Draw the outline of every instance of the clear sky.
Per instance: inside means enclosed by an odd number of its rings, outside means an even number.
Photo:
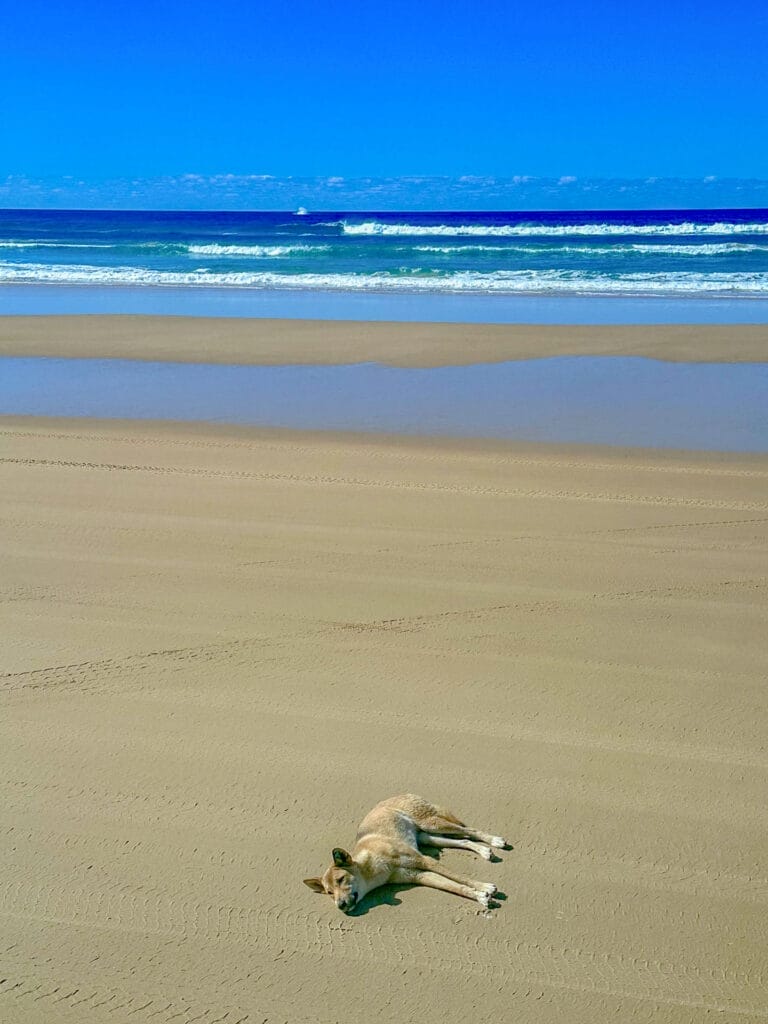
[[[107,180],[258,175],[355,178],[412,175],[571,178],[768,178],[768,3],[764,0],[533,0],[388,0],[384,4],[345,0],[132,0],[5,0],[0,29],[0,180],[51,182],[66,175],[102,188]]]

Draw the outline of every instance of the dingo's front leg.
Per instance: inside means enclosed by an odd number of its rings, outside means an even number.
[[[420,857],[419,861],[397,871],[391,880],[423,885],[443,890],[476,901],[487,908],[489,899],[496,891],[496,886],[492,883],[487,883],[468,878],[454,873],[425,857]]]
[[[413,879],[415,883],[449,892],[476,901],[486,909],[490,898],[496,891],[496,886],[491,883],[485,883],[467,879],[458,880],[458,876],[453,878],[433,870],[427,870],[416,873]]]

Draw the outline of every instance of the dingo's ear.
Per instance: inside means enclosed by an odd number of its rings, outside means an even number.
[[[335,848],[332,852],[333,861],[335,866],[344,868],[352,866],[352,858],[348,852],[340,848]]]
[[[325,893],[325,889],[321,880],[319,877],[303,879],[305,885],[309,886],[314,891],[320,893]]]

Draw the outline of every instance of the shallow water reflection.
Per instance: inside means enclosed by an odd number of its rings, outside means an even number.
[[[0,358],[0,414],[198,420],[304,429],[348,430],[735,451],[768,451],[768,364],[667,363],[636,357],[561,357],[502,363],[425,369],[401,369],[371,363],[335,366],[227,366],[111,360],[24,358]]]
[[[0,315],[134,314],[247,318],[267,318],[376,321],[539,324],[714,324],[768,323],[768,299],[607,296],[393,293],[373,292],[305,291],[234,288],[68,285],[3,285],[0,289]]]

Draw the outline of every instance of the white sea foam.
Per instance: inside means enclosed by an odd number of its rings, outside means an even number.
[[[129,267],[107,268],[84,265],[55,266],[40,264],[16,264],[0,261],[0,283],[52,283],[94,285],[138,285],[254,288],[259,289],[448,292],[555,294],[725,295],[768,298],[768,272],[737,273],[651,272],[610,275],[576,270],[527,270],[482,272],[465,271],[442,275],[404,275],[341,273],[282,274],[274,272],[235,272],[219,273],[201,269],[187,272],[165,271]]]
[[[703,256],[714,256],[761,251],[768,252],[768,245],[749,243],[726,242],[728,243],[648,244],[637,243],[618,247],[619,251],[628,251],[647,254],[666,254],[690,256],[696,257]],[[603,247],[598,251],[607,252],[614,251],[612,247]],[[574,248],[573,251],[583,252],[586,250]]]
[[[57,248],[74,249],[114,248],[111,245],[98,243],[73,243],[54,241],[44,241],[30,240],[18,241],[0,240],[0,248],[13,249]]]
[[[174,253],[185,252],[187,248],[183,243],[156,241],[126,241],[106,243],[102,242],[70,242],[55,240],[0,240],[0,249],[43,249],[112,250],[142,252],[164,253],[169,252]]]
[[[550,253],[589,256],[645,254],[680,255],[695,257],[740,254],[759,251],[768,252],[768,245],[732,242],[724,243],[700,243],[692,242],[685,244],[672,244],[664,243],[652,244],[642,243],[607,245],[602,246],[587,243],[578,246],[568,245],[483,245],[471,244],[446,246],[418,245],[412,247],[412,251],[447,255],[486,252],[533,255]]]
[[[402,252],[410,251],[448,255],[486,252],[531,254],[558,253],[585,255],[666,254],[698,257],[759,252],[768,252],[768,244],[740,242],[700,243],[693,241],[688,243],[669,244],[627,243],[600,246],[586,242],[581,245],[553,244],[530,245],[461,243],[453,245],[418,245],[403,247]],[[300,254],[328,252],[332,246],[323,244],[265,245],[224,245],[217,243],[185,245],[181,243],[147,242],[133,243],[80,243],[28,240],[22,241],[0,240],[0,249],[21,250],[42,248],[155,251],[167,251],[198,256],[226,257],[277,258]]]
[[[224,245],[212,243],[208,244],[189,245],[187,251],[193,255],[219,256],[223,257],[234,256],[243,256],[257,258],[268,258],[289,256],[295,253],[306,253],[327,251],[330,247],[326,245],[304,245],[273,246],[265,245]]]
[[[219,257],[236,256],[244,256],[256,258],[289,256],[295,253],[323,252],[329,249],[329,245],[289,245],[285,246],[257,245],[224,245],[213,243],[209,244],[187,245],[182,243],[148,242],[98,243],[73,243],[69,242],[26,240],[22,241],[0,240],[0,249],[22,250],[43,248],[154,251]]]
[[[600,223],[575,225],[543,225],[531,224],[497,225],[431,225],[400,223],[396,224],[369,221],[357,224],[341,222],[343,234],[354,236],[442,236],[499,237],[628,236],[660,236],[768,234],[768,222],[734,223],[721,222],[710,224],[687,222],[676,224],[645,224],[641,225]]]
[[[412,247],[412,251],[439,254],[467,254],[475,252],[494,252],[501,253],[524,252],[534,253],[543,249],[529,246],[482,245],[469,243],[470,244],[447,246],[425,245],[417,245]],[[407,247],[401,251],[411,251],[411,247]],[[548,247],[548,252],[555,247]]]

